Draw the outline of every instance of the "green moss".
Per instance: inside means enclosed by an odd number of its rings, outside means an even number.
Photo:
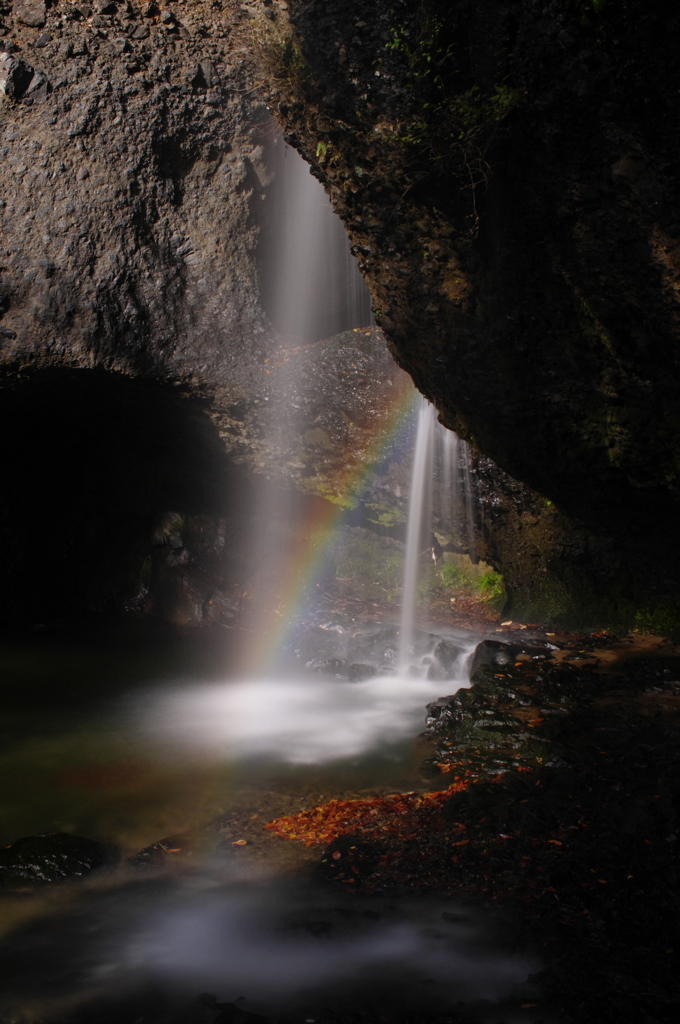
[[[585,570],[580,576],[572,568],[560,577],[547,575],[523,591],[511,590],[506,611],[514,620],[589,632],[598,629],[607,629],[614,632],[627,633],[633,630],[664,636],[675,639],[680,638],[680,601],[664,600],[636,603],[615,588],[600,588]]]
[[[370,521],[380,525],[389,526],[397,525],[405,523],[407,518],[405,513],[398,505],[394,504],[390,505],[378,502],[368,503],[366,507],[377,513],[377,518],[370,517]]]
[[[647,606],[636,611],[633,620],[634,628],[641,633],[649,633],[676,639],[680,638],[680,608],[669,604],[659,603],[661,604]]]
[[[505,586],[502,576],[483,562],[473,565],[468,556],[447,553],[447,560],[442,564],[436,566],[432,563],[421,567],[421,578],[416,597],[418,606],[422,609],[450,608],[452,600],[475,598],[480,599],[494,611],[500,612],[504,606],[507,598]]]

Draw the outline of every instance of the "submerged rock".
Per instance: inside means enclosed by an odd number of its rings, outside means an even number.
[[[399,640],[397,627],[382,628],[375,632],[369,632],[353,637],[349,658],[352,663],[373,665],[383,671],[389,671],[395,668],[398,662]]]
[[[356,682],[363,681],[376,675],[377,672],[374,666],[364,664],[357,663],[350,665],[348,676],[350,682]]]
[[[21,838],[0,852],[0,883],[4,888],[16,889],[36,884],[49,883],[82,877],[103,866],[107,859],[105,846],[97,841],[64,833],[41,833],[33,836]]]
[[[432,656],[432,660],[428,668],[427,675],[427,679],[440,680],[448,680],[453,678],[455,665],[457,659],[460,653],[459,649],[446,641],[441,640],[434,649]]]

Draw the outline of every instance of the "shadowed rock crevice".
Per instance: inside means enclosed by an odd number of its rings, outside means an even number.
[[[50,369],[2,379],[1,413],[3,437],[16,439],[4,447],[2,528],[4,575],[2,622],[43,625],[56,619],[128,611],[145,612],[182,626],[219,619],[229,601],[219,588],[238,575],[238,551],[242,549],[244,523],[239,504],[248,488],[236,469],[228,464],[215,426],[199,403],[177,389],[101,371]],[[220,605],[211,612],[210,600]]]

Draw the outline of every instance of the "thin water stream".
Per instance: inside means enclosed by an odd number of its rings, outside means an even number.
[[[431,486],[433,466],[435,427],[435,412],[433,407],[423,399],[419,412],[410,491],[411,496],[407,532],[400,637],[400,666],[404,671],[408,667],[413,648],[419,577],[419,567],[422,547],[429,548],[431,508]]]
[[[385,1020],[412,1010],[433,1015],[463,1000],[476,1004],[479,1020],[498,1020],[498,1002],[519,991],[534,965],[505,951],[495,924],[480,914],[436,898],[352,896],[319,880],[313,869],[321,851],[283,840],[262,828],[270,819],[336,798],[432,788],[422,776],[414,740],[422,728],[427,703],[468,684],[467,663],[482,634],[416,622],[418,567],[429,526],[429,500],[435,420],[430,406],[421,410],[413,469],[402,619],[371,622],[326,615],[322,607],[309,607],[293,641],[247,673],[229,647],[218,648],[204,668],[163,655],[86,647],[4,653],[16,698],[5,710],[0,798],[3,814],[0,838],[9,844],[24,834],[64,831],[106,842],[113,852],[108,866],[77,883],[3,894],[0,969],[0,1022],[25,1024],[186,1022],[203,1020],[211,999],[199,1004],[197,994],[207,991],[240,1007],[242,1024],[251,1013],[310,1022],[363,1009]],[[306,261],[325,237],[307,218],[305,201],[318,205],[320,188],[291,150],[295,216],[290,231],[301,221]],[[272,292],[289,335],[305,336],[309,321],[294,312],[310,282],[299,267],[287,284]],[[251,652],[271,651],[273,622],[248,637]],[[339,663],[362,669],[353,676],[332,671]],[[507,1023],[526,1019],[520,1011],[502,1016]],[[154,844],[155,853],[140,861],[135,855]],[[319,662],[308,656],[316,643],[324,655]],[[354,290],[357,272],[345,255]],[[297,250],[288,238],[289,265]],[[354,307],[365,312],[366,295]]]

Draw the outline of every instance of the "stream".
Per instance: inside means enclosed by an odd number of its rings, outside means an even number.
[[[12,718],[14,739],[3,754],[3,840],[40,831],[66,831],[104,841],[112,852],[110,864],[81,881],[4,895],[1,981],[3,1020],[90,1020],[95,1007],[110,1006],[135,1014],[152,990],[158,1003],[198,1013],[197,995],[206,991],[251,1013],[315,1020],[330,1008],[363,1006],[383,1014],[408,1005],[434,1012],[462,1001],[479,1004],[480,1014],[522,986],[536,964],[505,952],[494,921],[445,899],[348,895],[315,876],[320,853],[271,835],[262,828],[272,818],[328,800],[432,788],[421,776],[413,740],[422,727],[427,702],[466,684],[465,665],[481,636],[461,629],[416,632],[414,665],[405,673],[384,670],[357,682],[288,661],[277,674],[247,679],[212,672],[197,678],[167,674],[142,682],[135,677],[145,666],[110,680],[103,698],[74,686],[59,711],[35,700],[35,686],[48,688],[44,666],[24,664],[24,699],[15,698]],[[348,633],[355,650],[378,663],[396,643],[397,627],[374,624]],[[433,649],[443,641],[458,651],[454,679],[430,679]],[[321,621],[306,630],[308,646],[328,634],[342,644],[341,624]],[[162,859],[135,856],[172,833]],[[80,663],[96,679],[96,657]]]

